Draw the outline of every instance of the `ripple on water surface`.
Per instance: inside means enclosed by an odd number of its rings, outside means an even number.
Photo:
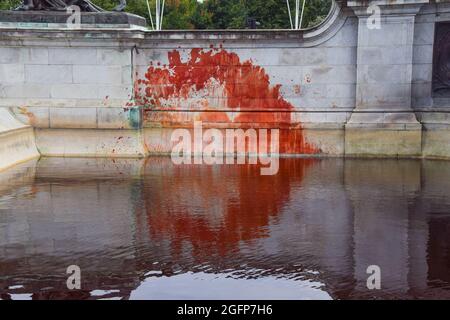
[[[70,159],[44,158],[0,173],[0,299],[319,299],[402,298],[450,298],[450,162],[409,160],[281,159],[278,175],[261,177],[259,167],[251,165],[221,166],[192,165],[176,166],[168,158],[130,159]],[[371,265],[379,265],[382,273],[382,289],[374,291],[366,289],[367,269]],[[79,266],[82,273],[81,290],[68,291],[66,268],[71,265]]]

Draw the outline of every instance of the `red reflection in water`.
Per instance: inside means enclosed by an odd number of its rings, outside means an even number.
[[[194,118],[202,122],[237,124],[238,127],[260,127],[285,129],[280,131],[280,153],[291,153],[312,154],[320,152],[318,148],[310,144],[305,140],[302,128],[298,122],[292,131],[291,114],[295,107],[281,96],[281,84],[271,85],[269,77],[264,68],[253,64],[250,60],[242,62],[237,54],[223,49],[203,50],[199,48],[193,48],[187,61],[183,62],[179,51],[175,50],[168,53],[169,64],[163,66],[159,63],[155,64],[151,62],[143,79],[137,79],[135,86],[136,103],[143,105],[150,105],[157,109],[198,111]],[[158,122],[166,127],[176,127],[186,121],[186,114],[179,112],[167,112],[163,115],[154,115],[153,110],[147,110],[146,118]]]
[[[192,253],[194,257],[217,254],[223,256],[238,248],[240,242],[269,237],[269,232],[268,228],[272,219],[277,219],[282,207],[289,199],[292,182],[300,183],[308,168],[317,160],[310,159],[299,162],[280,162],[280,174],[273,176],[261,176],[259,166],[253,165],[209,167],[198,168],[201,177],[191,176],[196,171],[194,166],[176,167],[171,179],[163,182],[158,186],[159,193],[145,196],[150,236],[157,241],[168,238],[174,255],[180,254],[187,244],[193,247]],[[225,174],[228,178],[226,184],[222,184],[222,178]],[[157,196],[164,196],[165,201],[158,201]]]

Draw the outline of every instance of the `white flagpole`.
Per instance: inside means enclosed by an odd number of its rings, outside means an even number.
[[[291,11],[290,7],[289,0],[286,0],[288,10],[290,23],[291,27],[291,29],[294,29],[292,18]]]
[[[305,4],[306,0],[303,0],[301,15],[300,20],[299,28],[300,30],[302,26],[302,22],[304,13]]]
[[[299,17],[299,0],[296,0],[295,5],[295,29],[298,30],[299,28],[298,29]]]
[[[163,0],[161,13],[160,24],[160,30],[162,30],[162,26],[164,14],[165,2],[165,0]]]
[[[150,7],[149,2],[149,0],[145,1],[147,2],[147,6],[150,19],[151,25],[152,30],[154,30],[154,27],[153,20]]]
[[[160,0],[156,0],[156,30],[160,30]]]

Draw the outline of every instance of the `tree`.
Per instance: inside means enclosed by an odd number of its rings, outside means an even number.
[[[164,16],[163,23],[163,29],[192,29],[196,28],[196,22],[207,27],[210,23],[203,21],[205,20],[198,12],[201,5],[197,0],[165,0]],[[133,1],[128,1],[128,5],[125,11],[145,17],[150,26],[150,19],[146,0],[135,0]],[[93,0],[94,3],[107,10],[111,10],[117,4],[115,0]],[[149,3],[154,23],[155,21],[155,0],[149,0]]]
[[[304,23],[302,23],[302,28],[314,26],[318,24],[326,18],[331,8],[331,1],[319,0],[307,0],[305,7],[304,18],[303,17]]]
[[[202,5],[205,7],[206,11],[211,13],[211,24],[206,28],[211,29],[240,29],[245,28],[247,13],[247,9],[244,0],[229,0],[225,1],[221,0],[205,0]]]
[[[0,10],[9,10],[18,7],[20,4],[21,0],[0,0]]]
[[[164,14],[163,25],[163,29],[192,29],[196,28],[194,21],[194,17],[198,8],[198,4],[196,0],[166,0],[166,6]]]
[[[289,14],[285,0],[204,0],[203,5],[212,15],[212,25],[208,28],[221,29],[227,29],[231,28],[240,29],[245,28],[247,18],[255,18],[259,23],[259,28],[264,29],[290,29]],[[327,16],[331,7],[331,0],[306,0],[304,13],[302,27],[310,27],[318,24]],[[295,0],[289,0],[292,16],[294,15]]]

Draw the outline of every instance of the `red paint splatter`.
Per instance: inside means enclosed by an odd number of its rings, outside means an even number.
[[[137,85],[145,84],[145,95],[140,99],[151,98],[155,101],[155,106],[159,108],[164,106],[163,100],[174,98],[189,98],[194,91],[198,92],[205,89],[209,89],[213,86],[212,81],[216,81],[225,88],[226,107],[233,109],[262,109],[293,110],[292,105],[281,97],[280,91],[281,85],[270,86],[269,77],[261,66],[254,66],[251,61],[240,62],[238,55],[225,50],[213,51],[203,51],[199,49],[192,49],[188,62],[182,62],[180,53],[176,50],[169,53],[169,65],[165,68],[149,67],[145,76],[145,80],[138,80]]]
[[[262,67],[255,65],[249,60],[241,62],[238,54],[221,49],[203,50],[199,48],[193,48],[187,61],[182,61],[180,51],[174,50],[168,53],[169,64],[164,67],[156,67],[151,62],[143,79],[138,79],[135,84],[135,91],[136,103],[157,109],[172,110],[185,110],[200,111],[197,119],[206,122],[220,122],[242,124],[237,127],[243,128],[247,124],[254,128],[257,123],[266,128],[274,128],[287,129],[280,131],[280,153],[301,153],[306,154],[317,153],[321,151],[307,143],[303,137],[301,126],[297,125],[296,130],[292,130],[291,113],[294,109],[293,105],[283,98],[280,91],[281,84],[271,85],[269,76]],[[169,112],[171,118],[166,123],[176,124],[179,116]],[[230,117],[229,111],[240,111]],[[153,111],[147,110],[146,117]]]
[[[305,82],[307,83],[311,83],[311,77],[308,73],[306,76],[305,74]]]
[[[19,113],[25,115],[28,119],[28,124],[32,126],[36,126],[37,120],[36,116],[31,112],[29,111],[27,107],[18,107],[18,109]]]

